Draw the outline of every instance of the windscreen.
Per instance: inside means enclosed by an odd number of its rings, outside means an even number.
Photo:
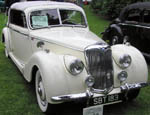
[[[43,28],[47,27],[60,26],[67,26],[82,27],[86,27],[85,19],[83,15],[80,11],[72,10],[68,10],[64,9],[66,10],[58,9],[50,9],[46,10],[42,10],[36,11],[31,12],[30,17],[30,24],[33,30],[34,29]]]

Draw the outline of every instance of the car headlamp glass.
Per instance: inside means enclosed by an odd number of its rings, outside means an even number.
[[[120,67],[124,69],[129,67],[131,64],[132,60],[130,55],[126,54],[122,56],[121,56],[119,60]]]
[[[127,79],[128,75],[126,71],[123,71],[118,74],[118,79],[121,81],[119,82],[123,82]]]
[[[88,76],[85,81],[85,82],[88,87],[92,87],[94,85],[95,81],[93,77],[89,76]]]
[[[65,65],[67,69],[69,72],[70,73],[73,75],[77,75],[81,73],[83,71],[84,67],[84,66],[83,62],[79,59],[77,59],[77,58],[73,56],[65,55],[64,57]]]

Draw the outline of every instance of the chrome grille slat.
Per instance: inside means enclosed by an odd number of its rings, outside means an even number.
[[[104,45],[94,45],[90,46],[85,49],[85,54],[86,60],[88,67],[87,66],[89,74],[93,77],[94,77],[95,81],[95,83],[93,87],[93,88],[97,89],[101,89],[101,90],[105,89],[109,89],[112,88],[113,84],[113,71],[112,58],[112,54],[111,49],[108,45],[104,44],[106,45],[102,44]],[[110,75],[108,78],[107,74],[111,74]]]

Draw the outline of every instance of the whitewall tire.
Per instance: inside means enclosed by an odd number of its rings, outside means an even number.
[[[46,95],[44,87],[42,78],[39,69],[36,73],[35,84],[36,95],[38,104],[42,112],[48,113],[46,112],[48,112],[49,104],[46,99]]]

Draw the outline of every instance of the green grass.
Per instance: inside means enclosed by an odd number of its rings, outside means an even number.
[[[88,6],[84,7],[86,13],[89,26],[90,30],[96,34],[100,37],[101,37],[101,34],[99,33],[104,32],[105,28],[107,27],[110,22],[106,20],[104,20],[104,19],[97,16],[90,10],[88,9],[92,9]]]
[[[34,87],[26,82],[25,80],[19,71],[10,59],[6,58],[4,55],[4,46],[0,41],[0,115],[38,115],[42,115],[41,111],[40,111],[36,102],[36,98],[34,91]],[[5,24],[4,15],[2,14],[0,14],[0,34]]]
[[[0,45],[0,115],[42,115],[44,114],[40,111],[36,101],[36,97],[34,91],[34,87],[25,81],[25,80],[19,71],[10,59],[6,58],[4,55],[4,46],[1,42]],[[128,102],[112,105],[111,105],[104,107],[104,115],[150,115],[150,87],[146,87],[148,88],[143,88],[140,93],[140,94],[136,100],[132,102]],[[99,36],[100,36],[100,32],[103,32],[105,27],[107,27],[109,23],[109,21],[107,21],[97,16],[91,12],[89,6],[85,7],[85,8],[88,19],[88,22],[91,30]],[[5,24],[4,15],[0,13],[0,33]]]

